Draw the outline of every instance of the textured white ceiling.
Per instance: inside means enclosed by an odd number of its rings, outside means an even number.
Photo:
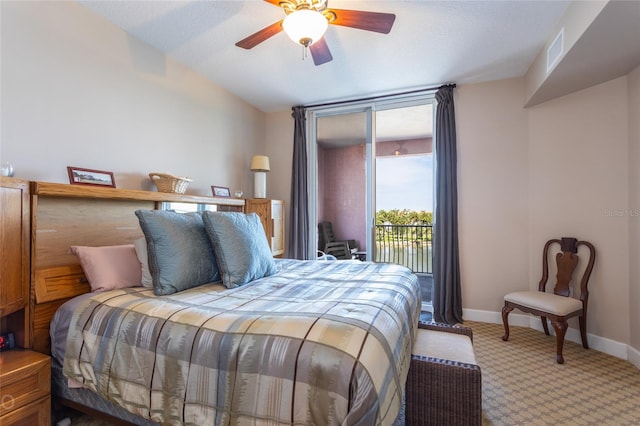
[[[510,78],[524,75],[570,2],[561,0],[549,1],[388,1],[377,0],[361,1],[329,0],[329,7],[392,13],[396,14],[395,24],[389,35],[330,25],[325,37],[335,60],[316,67],[310,57],[302,60],[302,48],[294,44],[284,33],[278,34],[249,51],[236,47],[234,43],[284,17],[284,12],[278,7],[260,0],[242,1],[109,1],[79,0],[86,7],[116,24],[132,35],[153,46],[220,85],[263,111],[285,110],[294,105],[309,104],[416,89],[449,82],[468,83]]]

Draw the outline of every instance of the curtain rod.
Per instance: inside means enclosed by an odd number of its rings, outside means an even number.
[[[450,84],[447,84],[409,91],[390,94],[386,95],[374,96],[363,98],[340,101],[330,102],[317,104],[296,106],[292,107],[292,111],[293,110],[300,107],[307,108],[312,108],[347,104],[375,100],[380,100],[384,99],[398,96],[414,94],[424,92],[431,91],[447,87],[455,88],[456,86],[455,82]]]

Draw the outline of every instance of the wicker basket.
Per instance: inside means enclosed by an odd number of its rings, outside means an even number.
[[[159,192],[172,193],[177,193],[181,194],[185,192],[189,184],[193,180],[188,178],[175,176],[169,174],[159,173],[149,173],[149,177],[156,186]]]

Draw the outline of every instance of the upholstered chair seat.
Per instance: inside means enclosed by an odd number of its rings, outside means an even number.
[[[552,293],[536,291],[520,291],[510,293],[504,296],[504,300],[510,302],[533,309],[561,316],[569,315],[571,313],[582,309],[582,302],[574,298],[556,295]]]

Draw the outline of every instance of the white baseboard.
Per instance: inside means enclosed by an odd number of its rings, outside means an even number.
[[[616,357],[624,360],[628,360],[637,367],[640,368],[640,352],[626,344],[592,334],[587,333],[587,337],[590,348]],[[500,312],[485,311],[470,309],[463,309],[464,318],[473,321],[502,324],[502,317]],[[530,315],[516,314],[512,312],[509,316],[509,325],[528,327],[542,332],[543,328],[539,317],[535,317]],[[565,335],[565,339],[576,343],[581,344],[581,340],[579,330],[570,327]],[[549,326],[550,333],[554,333],[552,326]]]
[[[463,309],[463,317],[468,320],[489,323],[502,324],[502,317],[500,312],[476,310],[472,309]],[[509,324],[515,326],[530,327],[530,316],[526,315],[511,313],[509,316]]]
[[[629,345],[628,350],[628,359],[630,363],[631,363],[639,369],[640,369],[640,351],[636,349]]]

